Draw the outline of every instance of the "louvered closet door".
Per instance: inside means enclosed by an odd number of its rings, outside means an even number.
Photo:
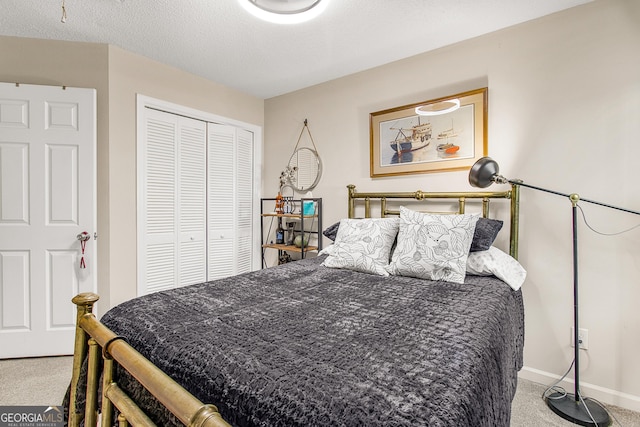
[[[209,239],[208,244],[208,279],[212,280],[245,272],[251,271],[253,247],[252,240],[253,196],[253,133],[232,126],[209,123],[208,128],[209,165],[208,226]]]
[[[237,219],[236,226],[237,234],[235,255],[236,257],[236,273],[242,273],[251,271],[254,246],[253,240],[254,200],[253,196],[254,168],[253,156],[254,146],[253,133],[245,130],[239,129],[237,133],[236,180],[236,193]]]
[[[138,149],[140,173],[139,198],[138,272],[138,286],[140,295],[174,287],[203,282],[206,278],[206,123],[200,121],[145,108],[144,133]]]
[[[206,123],[181,117],[179,123],[179,195],[178,199],[179,211],[179,282],[181,286],[203,282],[207,280],[206,257],[206,171],[207,167],[206,150]]]

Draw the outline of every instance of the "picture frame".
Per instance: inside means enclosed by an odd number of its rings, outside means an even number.
[[[390,176],[469,169],[480,158],[487,155],[487,124],[488,88],[482,88],[466,92],[413,104],[370,113],[370,174],[371,178]]]

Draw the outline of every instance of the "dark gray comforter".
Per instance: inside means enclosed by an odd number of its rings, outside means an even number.
[[[320,266],[323,256],[225,279],[162,292],[131,300],[110,310],[101,321],[115,332],[126,337],[129,343],[203,402],[216,404],[224,418],[235,426],[509,426],[511,401],[516,390],[517,372],[521,367],[524,332],[522,295],[495,278],[468,276],[464,285],[401,277],[383,277]],[[121,374],[120,385],[152,410],[154,403]],[[153,415],[159,425],[170,425],[172,418],[159,411]]]

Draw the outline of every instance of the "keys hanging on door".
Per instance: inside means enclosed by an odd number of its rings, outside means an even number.
[[[90,238],[90,236],[88,232],[84,231],[83,232],[77,235],[77,240],[81,241],[80,242],[82,255],[81,254],[80,266],[81,270],[86,268],[86,264],[84,258],[86,243]]]

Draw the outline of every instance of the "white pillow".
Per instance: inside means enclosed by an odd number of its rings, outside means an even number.
[[[400,222],[397,246],[394,251],[391,262],[387,269],[390,274],[415,277],[434,280],[441,280],[458,283],[464,283],[467,259],[474,234],[475,227],[479,214],[460,214],[439,215],[416,212],[400,206]]]
[[[369,219],[342,219],[334,243],[329,250],[320,252],[329,254],[323,263],[324,266],[334,268],[343,268],[385,276],[389,275],[384,266],[388,265],[390,251],[398,232],[399,218],[371,218]]]
[[[318,254],[319,255],[329,255],[333,254],[334,250],[334,245],[335,244],[331,243],[320,251]]]
[[[472,275],[485,276],[494,275],[506,283],[515,290],[520,289],[526,277],[526,271],[519,262],[509,255],[497,248],[492,246],[486,251],[471,252],[467,260],[466,273]]]

